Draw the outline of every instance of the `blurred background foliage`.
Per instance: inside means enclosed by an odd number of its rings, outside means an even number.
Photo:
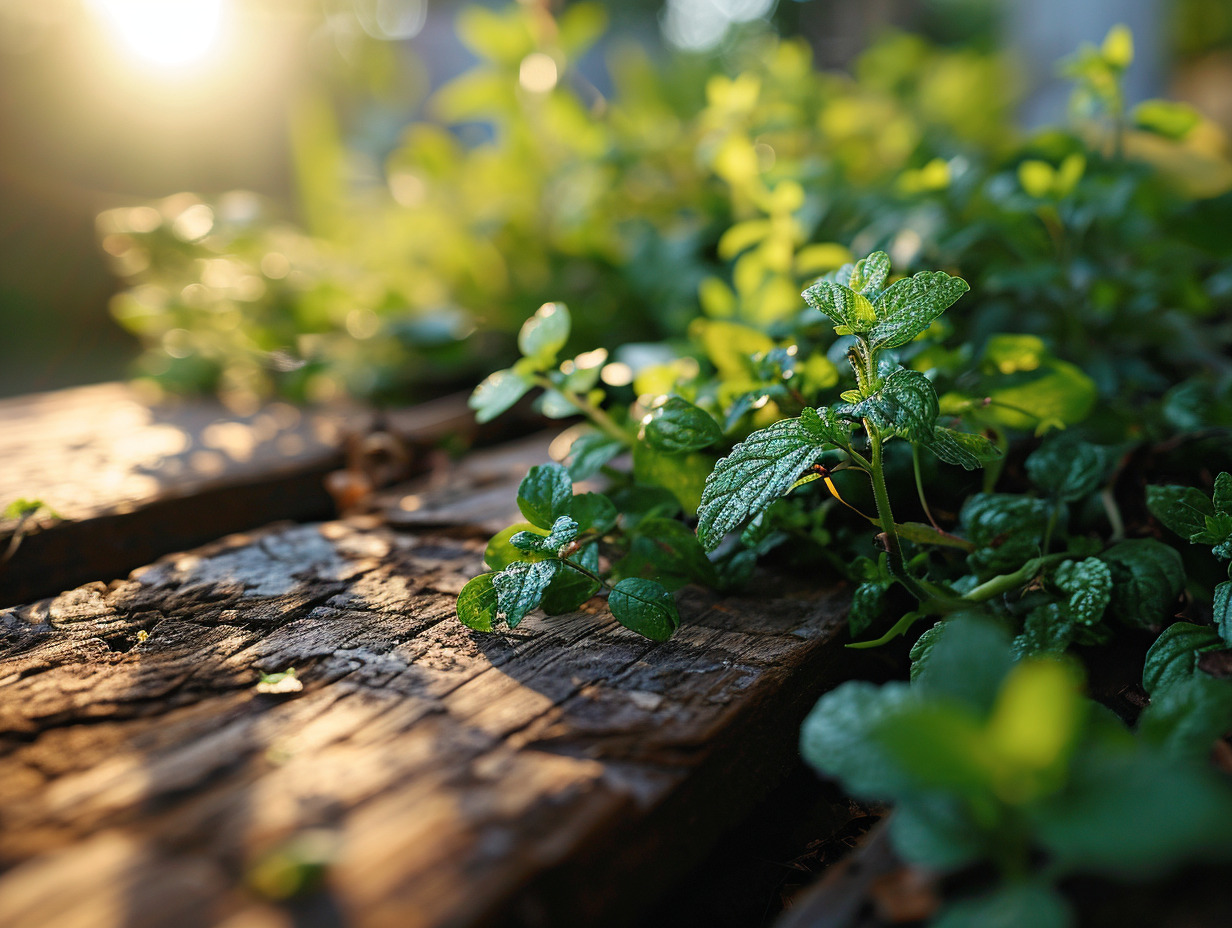
[[[706,358],[706,327],[720,321],[772,336],[799,313],[801,286],[856,254],[885,247],[901,271],[941,266],[967,276],[975,291],[960,324],[965,355],[929,359],[959,370],[996,331],[1038,334],[1057,355],[1083,363],[1106,396],[1161,390],[1197,366],[1226,381],[1228,328],[1209,325],[1232,305],[1232,176],[1227,133],[1232,120],[1232,12],[1222,0],[1098,4],[1110,18],[1056,74],[1069,104],[1043,127],[1024,128],[1020,106],[1039,91],[1031,47],[1005,48],[1017,8],[985,0],[880,0],[868,3],[692,0],[465,5],[433,0],[189,0],[14,0],[0,8],[0,322],[5,350],[0,392],[17,393],[135,373],[156,392],[214,390],[241,412],[271,393],[317,402],[352,395],[385,403],[467,386],[513,357],[516,328],[543,301],[562,300],[574,311],[573,348],[608,348],[611,385],[674,353]],[[1168,28],[1138,36],[1137,68],[1129,38],[1106,27],[1149,6]],[[1137,87],[1131,76],[1163,61],[1167,85]],[[1165,92],[1195,105],[1138,101]]]

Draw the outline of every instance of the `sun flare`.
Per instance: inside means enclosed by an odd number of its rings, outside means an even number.
[[[225,0],[88,0],[91,6],[117,39],[137,58],[153,64],[171,67],[187,65],[200,60],[214,47],[219,36]]]

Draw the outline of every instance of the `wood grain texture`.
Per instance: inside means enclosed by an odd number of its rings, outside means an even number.
[[[93,579],[120,577],[164,554],[281,519],[319,519],[334,515],[333,503],[323,484],[326,474],[342,466],[347,438],[367,434],[378,420],[372,413],[355,408],[307,410],[276,402],[248,415],[238,415],[214,400],[194,400],[150,406],[134,388],[120,384],[104,384],[0,401],[0,510],[17,498],[40,499],[63,517],[24,539],[9,563],[0,565],[0,605],[29,601]],[[473,421],[462,396],[455,396],[383,417],[381,424],[414,452],[450,434],[474,435]],[[0,519],[0,540],[13,532],[16,523]],[[409,471],[422,470],[427,459],[407,461]]]
[[[398,532],[371,519],[276,527],[163,559],[122,582],[89,584],[43,602],[0,612],[0,923],[9,928],[143,926],[258,928],[295,925],[440,926],[623,925],[696,860],[718,832],[740,820],[794,756],[798,722],[822,689],[853,670],[837,639],[847,595],[774,583],[735,598],[688,588],[680,595],[684,625],[673,641],[657,646],[617,626],[598,599],[567,618],[529,618],[514,632],[482,636],[454,620],[453,596],[480,567],[482,540],[463,532]],[[320,888],[281,904],[269,898],[304,855],[327,860]],[[258,673],[296,668],[304,690],[284,697],[254,693]]]

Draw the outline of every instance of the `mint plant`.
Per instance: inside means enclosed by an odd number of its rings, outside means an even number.
[[[1009,633],[1000,623],[978,616],[960,616],[938,627],[940,632],[916,655],[911,684],[847,682],[822,698],[804,722],[800,746],[805,759],[857,796],[896,803],[890,827],[893,844],[904,859],[947,873],[983,862],[993,865],[994,878],[983,877],[973,896],[951,902],[936,918],[939,925],[997,924],[1041,926],[1074,924],[1073,912],[1055,885],[1063,878],[1084,873],[1129,880],[1159,875],[1191,860],[1232,858],[1232,791],[1206,761],[1211,747],[1232,722],[1232,682],[1209,679],[1152,701],[1132,735],[1118,718],[1082,695],[1082,671],[1073,661],[1034,657],[1016,660]]]

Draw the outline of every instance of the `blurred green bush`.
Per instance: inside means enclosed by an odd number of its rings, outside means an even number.
[[[298,100],[292,127],[303,225],[288,223],[267,203],[238,192],[207,203],[188,194],[99,216],[104,248],[130,287],[112,303],[115,317],[146,344],[139,372],[173,390],[213,390],[242,408],[273,392],[313,402],[348,395],[393,402],[469,382],[512,358],[516,328],[539,303],[560,300],[572,307],[574,348],[705,339],[706,321],[733,322],[772,336],[799,315],[801,285],[859,254],[883,247],[901,270],[946,266],[970,279],[975,297],[963,315],[961,357],[930,356],[931,366],[961,368],[996,331],[1038,334],[1059,356],[1083,363],[1107,398],[1163,388],[1199,366],[1228,373],[1227,334],[1198,336],[1192,323],[1232,306],[1232,171],[1227,140],[1215,126],[1184,106],[1155,100],[1128,113],[1120,98],[1119,76],[1133,56],[1128,36],[1114,32],[1102,48],[1087,48],[1067,64],[1077,88],[1071,124],[1020,139],[1010,122],[1015,77],[1005,61],[991,53],[935,47],[914,36],[889,35],[860,58],[851,76],[817,72],[805,42],[752,31],[721,57],[677,56],[659,62],[632,45],[608,55],[613,91],[602,95],[576,67],[606,27],[602,6],[579,2],[554,19],[540,7],[468,8],[458,17],[458,34],[480,63],[436,92],[377,177],[357,175],[326,96]],[[655,352],[626,352],[615,357],[641,367]]]

